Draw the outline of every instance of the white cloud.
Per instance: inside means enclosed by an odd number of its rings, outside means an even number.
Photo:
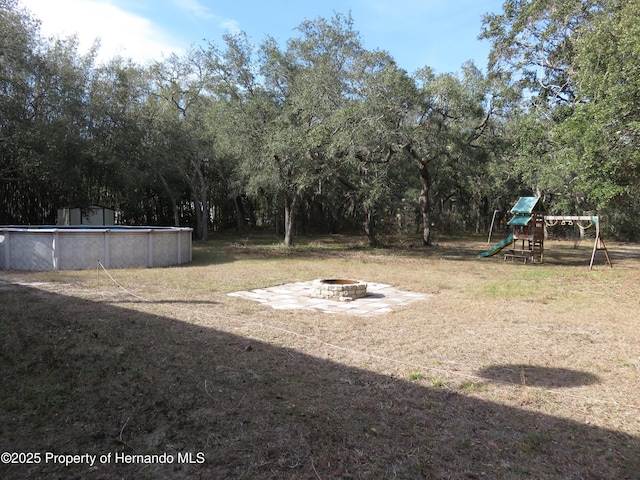
[[[211,14],[207,7],[199,3],[198,0],[174,0],[174,4],[180,8],[185,10],[189,12],[197,17],[204,19],[209,19],[216,17],[212,14]]]
[[[237,34],[241,32],[242,30],[239,23],[235,20],[224,20],[220,22],[220,27],[224,30],[229,32],[232,34]]]
[[[82,53],[86,52],[98,38],[100,42],[98,62],[106,61],[117,55],[130,58],[139,63],[146,63],[151,60],[159,60],[163,57],[182,50],[181,46],[171,40],[169,36],[147,19],[123,10],[106,0],[21,0],[23,5],[42,21],[41,33],[45,36],[66,36],[77,35]]]
[[[203,5],[197,0],[173,0],[174,5],[186,11],[197,18],[204,20],[212,20],[217,23],[218,27],[233,34],[241,33],[241,28],[238,21],[221,17],[211,12],[207,7]]]

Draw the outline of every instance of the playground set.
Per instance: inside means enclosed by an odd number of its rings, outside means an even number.
[[[544,205],[539,197],[521,197],[510,211],[513,217],[507,224],[513,229],[506,238],[488,250],[479,254],[478,257],[489,257],[506,250],[504,254],[504,260],[521,260],[525,263],[543,263],[544,253],[545,227],[556,226],[559,222],[563,225],[572,225],[576,222],[582,231],[595,225],[595,241],[589,266],[591,271],[598,250],[604,251],[608,264],[613,267],[601,234],[598,216],[560,216],[548,215]],[[587,222],[586,226],[577,222]]]

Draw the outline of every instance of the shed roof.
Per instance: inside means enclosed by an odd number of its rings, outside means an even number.
[[[520,197],[518,201],[515,206],[511,209],[511,213],[516,215],[521,214],[530,214],[534,212],[546,212],[546,209],[539,197]]]
[[[62,209],[67,209],[71,210],[71,209],[92,210],[98,210],[100,209],[111,210],[115,211],[114,208],[104,206],[97,204],[92,204],[83,207],[79,206],[68,206],[60,208]]]

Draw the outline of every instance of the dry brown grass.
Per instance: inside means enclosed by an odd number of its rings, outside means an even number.
[[[0,466],[1,478],[292,478],[505,478],[640,478],[640,334],[639,324],[640,248],[634,245],[608,245],[615,266],[611,270],[599,255],[595,270],[587,271],[592,246],[548,242],[544,265],[522,265],[474,256],[487,245],[478,240],[442,240],[435,248],[362,249],[359,239],[338,237],[312,238],[290,252],[265,238],[219,239],[196,246],[193,264],[177,268],[117,270],[80,272],[0,272],[0,366],[2,373],[0,451],[22,452],[154,454],[203,451],[207,460],[201,464],[112,464],[63,466],[50,463]],[[280,311],[226,295],[234,291],[334,276],[391,284],[400,289],[432,294],[429,298],[376,318],[301,311]]]

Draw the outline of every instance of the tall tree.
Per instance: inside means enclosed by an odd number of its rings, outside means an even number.
[[[91,166],[92,159],[87,131],[89,124],[87,98],[91,77],[95,48],[84,56],[78,53],[78,43],[75,37],[45,41],[40,37],[37,23],[13,1],[3,0],[0,12],[0,81],[3,94],[0,98],[0,170],[2,195],[7,206],[5,221],[31,223],[52,222],[56,211],[64,203],[82,203],[87,201],[88,191],[85,186],[96,182]]]
[[[262,49],[265,60],[262,70],[267,87],[272,93],[272,100],[278,112],[267,127],[260,169],[271,178],[270,182],[277,187],[277,191],[284,204],[284,242],[288,247],[293,244],[295,215],[302,195],[316,187],[320,178],[327,173],[327,161],[325,150],[336,130],[333,120],[335,113],[343,106],[348,86],[347,82],[354,55],[361,50],[360,40],[350,17],[336,15],[329,21],[321,18],[314,21],[305,21],[299,26],[300,37],[289,41],[286,50],[282,51],[273,39],[266,41]]]
[[[183,56],[172,55],[165,61],[154,65],[152,74],[155,80],[154,92],[159,103],[157,110],[156,126],[163,135],[165,151],[169,152],[168,163],[162,166],[180,172],[188,183],[195,208],[196,232],[199,239],[206,240],[208,236],[209,222],[209,211],[207,169],[212,160],[215,150],[206,132],[206,114],[210,100],[206,90],[207,82],[205,59],[199,50],[192,49]]]
[[[27,141],[33,129],[34,115],[30,107],[35,94],[34,81],[36,74],[36,65],[40,60],[37,52],[41,42],[39,35],[39,25],[28,13],[20,8],[17,0],[0,0],[0,88],[2,93],[0,98],[0,186],[3,206],[0,221],[6,223],[30,221],[27,211],[28,192],[21,192],[22,187],[28,185],[29,176],[35,163],[32,159],[30,150],[27,146]]]
[[[595,206],[614,208],[631,204],[639,207],[640,189],[640,5],[637,1],[622,0],[611,4],[611,7],[597,15],[591,25],[585,28],[576,43],[576,57],[574,63],[574,76],[581,100],[562,124],[558,131],[558,140],[570,147],[576,168],[584,172],[580,179],[580,186],[588,190]]]
[[[146,70],[127,59],[118,57],[100,66],[94,70],[89,100],[90,115],[92,119],[88,132],[91,139],[94,156],[94,171],[100,182],[91,194],[92,200],[121,210],[121,219],[126,222],[153,224],[161,221],[150,211],[148,187],[152,182],[153,173],[150,163],[150,150],[147,138],[151,127],[148,114],[144,110],[150,91],[149,76]]]
[[[209,88],[217,99],[209,113],[210,121],[215,122],[218,139],[218,147],[224,160],[221,171],[227,180],[228,193],[232,198],[236,212],[236,225],[238,229],[243,229],[247,215],[254,216],[245,211],[245,200],[249,197],[266,197],[271,201],[273,196],[277,196],[277,182],[272,182],[271,171],[268,164],[264,166],[264,150],[270,126],[278,114],[279,108],[273,92],[268,89],[259,73],[261,62],[257,57],[255,48],[250,44],[245,33],[234,35],[227,35],[223,37],[225,48],[221,49],[211,42],[202,52],[205,56]],[[269,216],[271,211],[267,208]]]
[[[511,69],[511,79],[521,80],[528,103],[523,105],[523,113],[516,118],[513,156],[524,180],[536,193],[544,195],[562,210],[607,210],[610,214],[637,206],[639,175],[637,152],[638,94],[637,67],[640,51],[638,37],[638,5],[635,1],[593,0],[540,0],[516,1],[505,1],[504,13],[486,17],[483,36],[493,41],[491,68],[505,72]],[[624,223],[635,215],[625,215]]]
[[[404,70],[400,69],[386,52],[363,52],[353,58],[353,67],[349,82],[349,89],[345,104],[336,115],[336,128],[330,155],[335,161],[336,178],[354,197],[355,203],[362,208],[364,219],[364,229],[371,246],[377,246],[379,242],[376,222],[380,222],[383,213],[390,216],[390,206],[394,197],[402,197],[406,189],[403,179],[393,173],[402,168],[397,164],[403,160],[402,141],[407,118],[417,98],[417,91],[414,83]]]
[[[443,74],[436,76],[428,67],[415,74],[420,90],[420,100],[414,113],[414,121],[409,129],[407,140],[403,147],[417,167],[422,183],[419,199],[420,209],[422,217],[422,239],[425,246],[432,245],[431,230],[433,222],[432,213],[432,194],[434,165],[445,172],[448,161],[455,173],[464,171],[457,162],[472,155],[473,150],[477,148],[477,142],[488,131],[493,111],[493,100],[482,89],[478,89],[478,77],[480,73],[473,64],[466,64],[465,69],[467,77],[462,80],[453,74]],[[468,80],[473,77],[473,82]]]

